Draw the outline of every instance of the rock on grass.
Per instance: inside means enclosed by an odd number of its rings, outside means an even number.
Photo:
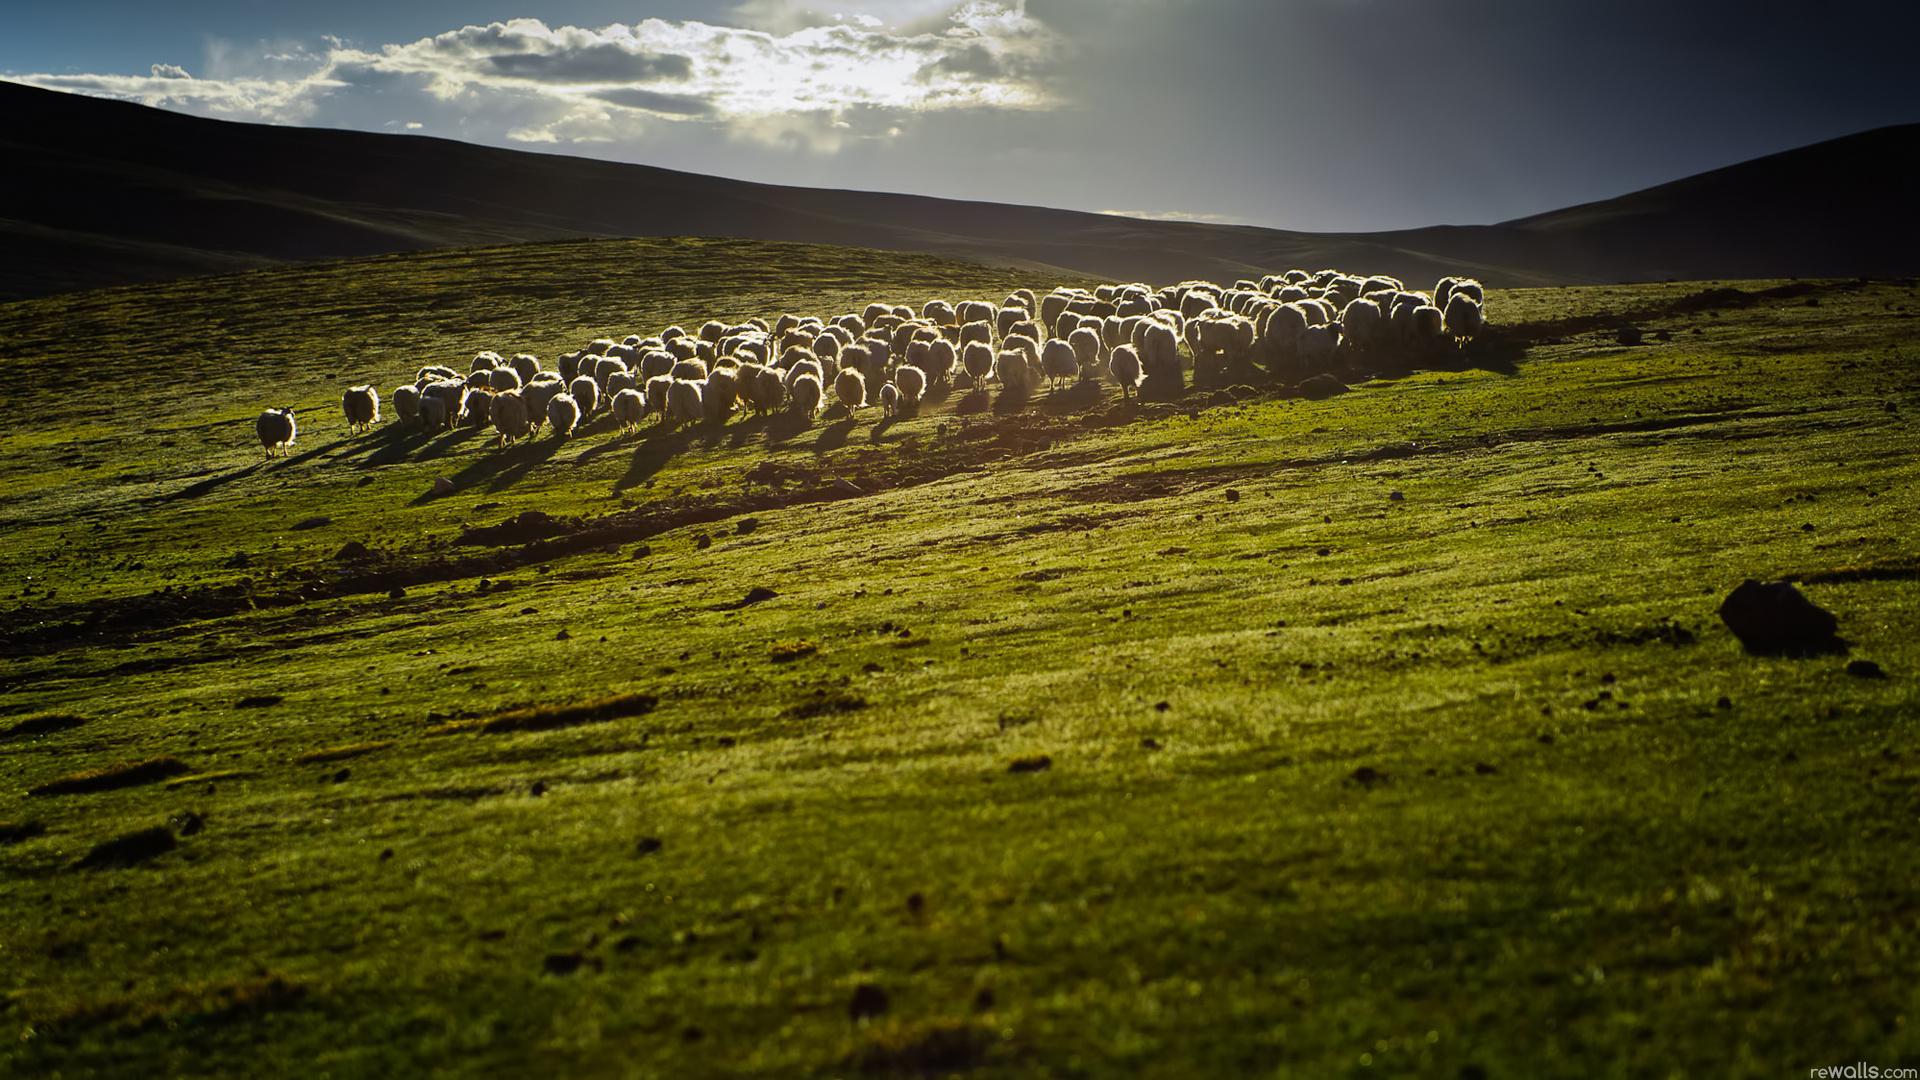
[[[1017,774],[1038,772],[1050,769],[1053,764],[1049,755],[1036,755],[1025,757],[1015,758],[1009,763],[1008,772]]]
[[[632,693],[560,706],[533,706],[510,710],[489,716],[449,722],[430,729],[427,734],[441,735],[468,732],[492,734],[531,731],[542,731],[608,721],[650,713],[657,705],[659,700],[654,694]]]
[[[103,768],[68,775],[30,789],[28,795],[38,796],[93,793],[154,783],[191,772],[191,767],[174,757],[164,756],[137,762],[121,763]]]
[[[1720,618],[1752,654],[1805,656],[1844,651],[1846,645],[1837,637],[1838,621],[1833,614],[1810,601],[1789,582],[1763,583],[1749,578],[1730,593],[1719,608]]]

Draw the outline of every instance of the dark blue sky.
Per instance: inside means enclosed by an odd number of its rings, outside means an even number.
[[[30,0],[0,14],[0,71],[5,77],[231,118],[429,134],[775,181],[1200,217],[1308,229],[1360,229],[1493,221],[1599,198],[1778,150],[1877,126],[1920,120],[1920,83],[1911,58],[1920,5],[1518,0],[1026,0],[825,0],[816,12],[793,0],[518,3],[507,0],[270,4],[201,0],[169,4]],[[539,21],[485,31],[460,29],[514,18]]]

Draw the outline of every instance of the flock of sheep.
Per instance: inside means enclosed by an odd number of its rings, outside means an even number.
[[[1431,293],[1409,290],[1396,278],[1294,270],[1226,287],[1198,280],[1158,289],[1139,284],[1057,289],[1043,297],[1021,288],[1001,302],[929,300],[920,311],[878,303],[827,320],[788,314],[731,325],[711,320],[691,334],[675,325],[652,337],[604,338],[558,358],[556,372],[530,354],[479,353],[466,373],[438,365],[423,368],[389,397],[396,421],[433,431],[491,424],[503,446],[547,428],[563,439],[602,409],[628,434],[653,415],[665,426],[724,422],[738,410],[786,414],[810,423],[832,399],[850,415],[876,402],[887,417],[915,411],[928,393],[952,389],[985,392],[991,385],[1019,400],[1046,385],[1112,380],[1125,396],[1173,397],[1185,389],[1189,356],[1196,383],[1247,380],[1263,369],[1269,377],[1297,380],[1332,371],[1341,363],[1387,360],[1416,363],[1471,340],[1485,326],[1483,287],[1470,278],[1443,277]],[[366,431],[381,419],[381,397],[373,385],[346,389],[341,404],[350,432]],[[298,427],[291,407],[262,412],[255,429],[269,457],[293,444]]]

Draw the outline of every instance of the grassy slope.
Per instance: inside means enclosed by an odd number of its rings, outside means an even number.
[[[403,1074],[436,1063],[476,1072],[786,1075],[974,1067],[986,1074],[1435,1073],[1776,1075],[1818,1063],[1911,1059],[1916,715],[1915,407],[1910,287],[1827,288],[1801,301],[1659,320],[1674,341],[1625,350],[1592,333],[1536,346],[1515,374],[1427,373],[1332,400],[1054,417],[1020,453],[974,454],[950,415],[777,433],[755,426],[620,444],[604,432],[501,454],[476,436],[344,438],[328,405],[339,386],[492,347],[550,353],[592,335],[701,319],[1005,291],[1003,272],[909,256],[751,244],[638,241],[434,254],[67,297],[0,308],[17,423],[0,435],[0,594],[11,613],[0,728],[32,709],[85,713],[84,727],[0,744],[0,821],[41,821],[46,834],[0,848],[0,1071]],[[757,530],[712,523],[499,573],[484,591],[472,577],[59,642],[32,640],[37,620],[68,629],[98,602],[246,579],[265,596],[358,539],[418,566],[460,531],[534,507],[565,515],[724,504],[767,459],[863,481],[876,494],[754,512]],[[1712,613],[1739,578],[1796,574],[1889,680],[1850,678],[1839,658],[1793,661],[1743,655]],[[652,713],[545,732],[429,734],[447,718],[629,692],[659,695]],[[1496,293],[1501,322],[1659,306],[1698,286]],[[24,790],[74,771],[163,753],[214,776],[95,794],[28,797]],[[192,811],[206,826],[142,869],[72,870],[93,843]],[[263,401],[311,407],[295,459],[261,465],[247,442]],[[876,485],[911,462],[971,464],[913,487]],[[848,1022],[858,983],[888,991],[885,1016]],[[801,638],[820,651],[782,664],[769,646]],[[300,754],[359,743],[358,756],[301,762]],[[778,598],[725,611],[753,585]],[[459,493],[419,498],[443,474]]]

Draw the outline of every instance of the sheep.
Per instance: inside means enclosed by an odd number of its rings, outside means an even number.
[[[1324,373],[1330,369],[1339,340],[1339,327],[1334,324],[1309,325],[1301,334],[1298,345],[1298,358],[1303,369],[1310,374]]]
[[[676,359],[681,361],[693,359],[699,357],[705,343],[697,342],[694,338],[684,336],[670,340],[665,343],[666,351],[670,352]]]
[[[889,382],[881,386],[879,392],[879,401],[884,419],[892,419],[896,414],[900,396],[899,389],[895,383]]]
[[[419,417],[420,395],[418,387],[412,384],[401,384],[392,391],[392,402],[395,419],[402,424],[412,424],[417,422]]]
[[[957,345],[964,349],[968,346],[977,343],[991,346],[994,339],[993,328],[990,322],[984,321],[962,323],[959,330]]]
[[[667,423],[672,426],[697,422],[704,418],[704,380],[699,381],[680,379],[673,379],[669,388],[666,418]]]
[[[569,384],[568,393],[578,408],[578,420],[582,420],[593,415],[599,403],[599,392],[597,383],[591,375],[583,374],[578,376]]]
[[[985,342],[975,341],[965,345],[962,351],[962,366],[975,388],[982,387],[994,370],[995,362],[995,354],[991,345]]]
[[[949,384],[957,359],[957,351],[953,343],[943,339],[929,343],[924,370],[931,383],[941,385]]]
[[[530,427],[526,401],[521,390],[511,389],[496,394],[492,406],[492,423],[500,438],[500,444],[504,446],[527,435]]]
[[[488,373],[488,388],[495,392],[519,389],[522,384],[522,379],[515,369],[509,366],[503,366],[494,369]]]
[[[993,368],[993,376],[1001,385],[1003,394],[1023,395],[1030,392],[1032,369],[1027,360],[1027,355],[1023,350],[1012,347],[1005,347],[996,355]]]
[[[471,364],[469,373],[480,373],[490,371],[502,364],[502,359],[498,353],[490,351],[484,351],[477,354]]]
[[[936,325],[952,325],[956,323],[956,311],[953,305],[941,300],[931,300],[922,306],[921,316]]]
[[[1385,326],[1385,316],[1378,303],[1363,297],[1349,302],[1342,311],[1340,319],[1343,334],[1356,349],[1370,349],[1379,342]]]
[[[704,362],[696,359],[684,359],[677,362],[669,372],[676,381],[703,382],[709,373],[708,365]]]
[[[1109,375],[1119,384],[1123,392],[1123,399],[1130,397],[1133,390],[1138,388],[1142,379],[1142,370],[1139,354],[1132,345],[1122,344],[1114,347],[1109,357],[1108,364]]]
[[[632,434],[637,430],[646,413],[646,398],[639,390],[628,387],[618,390],[611,399],[610,410],[623,434]],[[498,414],[496,409],[496,424]]]
[[[1422,347],[1430,346],[1440,341],[1445,333],[1444,313],[1438,308],[1427,304],[1413,308],[1411,318],[1411,337],[1415,344]]]
[[[546,416],[555,436],[563,439],[571,436],[581,417],[581,411],[576,400],[569,393],[558,393],[546,402]]]
[[[1455,340],[1456,345],[1462,345],[1476,336],[1484,325],[1484,312],[1481,304],[1461,287],[1456,285],[1443,311],[1444,333]]]
[[[582,352],[583,356],[603,356],[617,344],[610,338],[600,338],[590,342]]]
[[[1094,379],[1098,377],[1097,367],[1103,351],[1103,344],[1101,332],[1091,327],[1083,325],[1067,334],[1067,340],[1075,355],[1076,361],[1083,378]]]
[[[823,396],[823,390],[821,380],[811,373],[802,373],[788,388],[790,414],[804,418],[810,423],[819,412]]]
[[[718,368],[709,375],[702,393],[702,414],[707,423],[723,424],[731,415],[737,399],[738,383],[734,368]]]
[[[839,372],[835,379],[833,388],[836,399],[851,413],[866,405],[866,378],[858,367],[846,367]]]
[[[614,373],[628,370],[628,366],[624,360],[611,356],[603,357],[594,364],[591,370],[582,373],[591,375],[594,381],[600,389],[604,390],[608,378]]]
[[[956,306],[956,318],[962,325],[979,322],[991,323],[997,309],[991,302],[977,300],[960,301]]]
[[[1042,367],[1051,389],[1056,389],[1059,381],[1073,379],[1078,375],[1080,367],[1075,350],[1068,341],[1052,337],[1045,343],[1042,353]]]
[[[622,370],[609,376],[603,391],[609,400],[620,391],[630,389],[637,389],[640,384],[639,377],[631,370]]]
[[[342,395],[342,410],[350,433],[356,434],[366,431],[379,420],[379,395],[372,385],[361,385],[348,388]]]
[[[416,375],[415,386],[423,386],[430,382],[448,379],[461,378],[459,374],[452,369],[441,365],[430,365],[419,369]]]
[[[1027,308],[1010,306],[1003,306],[997,310],[994,322],[996,331],[1000,337],[1004,338],[1013,332],[1013,324],[1031,319],[1031,313]]]
[[[1184,388],[1184,373],[1178,351],[1179,339],[1172,323],[1155,319],[1146,319],[1137,327],[1135,345],[1139,352],[1143,370],[1143,386],[1150,384],[1159,396],[1174,396]]]
[[[470,389],[479,390],[489,388],[491,369],[480,371],[475,371],[466,376],[463,381],[464,385]]]
[[[423,419],[427,420],[426,427],[430,430],[442,430],[451,427],[459,421],[464,412],[467,388],[463,382],[457,379],[448,379],[430,383],[421,390]],[[438,407],[430,413],[428,409],[428,402],[436,402]]]
[[[256,418],[256,433],[268,458],[274,457],[276,449],[283,452],[294,444],[298,432],[293,407],[268,408]]]
[[[647,412],[661,415],[663,425],[666,421],[671,386],[674,381],[671,376],[662,374],[649,378],[645,384],[645,408]]]
[[[796,362],[783,376],[783,381],[789,392],[798,378],[809,375],[824,386],[826,375],[822,365],[818,360],[807,359]]]
[[[654,349],[643,353],[640,359],[640,378],[644,381],[648,381],[657,376],[670,374],[678,359],[674,354],[664,349]]]
[[[662,342],[666,343],[686,336],[686,331],[681,327],[677,325],[673,325],[664,329],[659,336]]]
[[[899,397],[899,404],[910,411],[917,409],[926,388],[928,380],[927,374],[920,367],[909,364],[896,369],[893,382],[888,385],[897,386]]]
[[[546,407],[552,399],[565,391],[565,385],[556,373],[543,372],[542,376],[528,383],[522,390],[529,424],[536,430],[545,424],[547,415]]]
[[[420,402],[419,420],[423,429],[432,432],[442,431],[449,427],[449,409],[445,399],[438,397],[423,397]]]
[[[774,369],[762,367],[755,374],[756,382],[754,400],[761,412],[768,413],[776,411],[782,406],[786,393],[786,385],[780,372]]]
[[[484,427],[490,422],[492,401],[495,395],[490,391],[476,390],[470,392],[465,396],[462,413],[460,417],[461,421],[471,427]]]

